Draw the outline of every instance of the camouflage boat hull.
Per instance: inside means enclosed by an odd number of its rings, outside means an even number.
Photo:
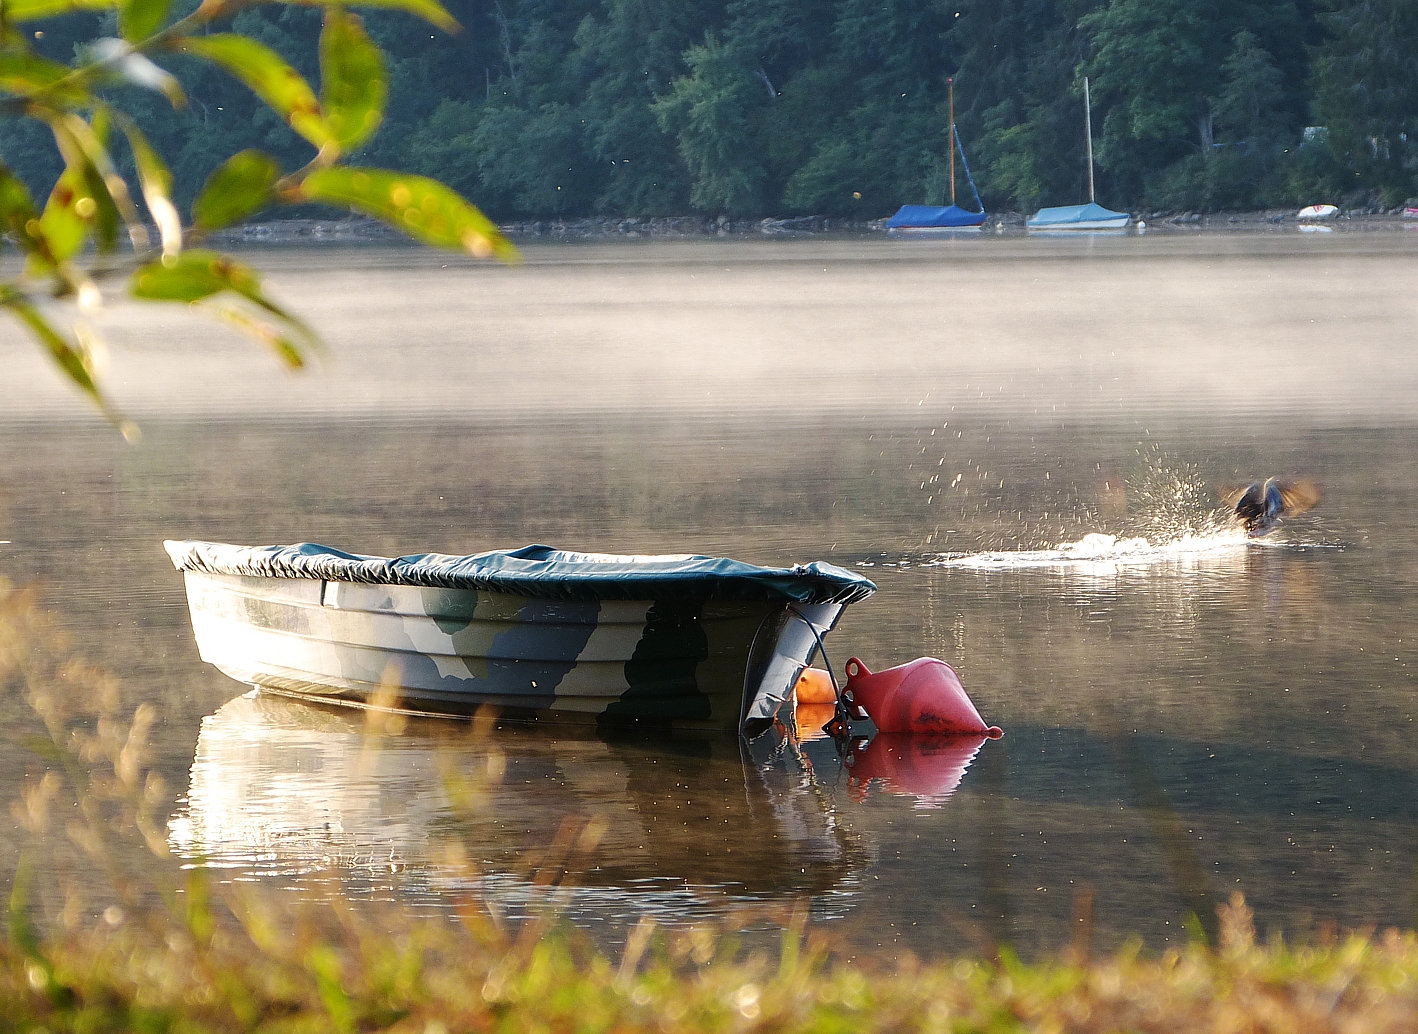
[[[544,599],[483,590],[185,571],[184,575],[194,631],[201,657],[235,680],[279,692],[345,704],[384,706],[425,713],[466,715],[487,704],[511,712],[573,720],[666,722],[676,727],[734,729],[773,717],[823,635],[837,623],[843,604],[728,600]]]

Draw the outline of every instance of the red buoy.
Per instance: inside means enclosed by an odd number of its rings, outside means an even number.
[[[876,673],[871,672],[854,656],[846,663],[847,681],[842,698],[855,718],[870,718],[881,732],[910,732],[944,734],[970,734],[997,738],[1003,735],[1002,730],[985,724],[951,667],[939,659],[923,658]]]

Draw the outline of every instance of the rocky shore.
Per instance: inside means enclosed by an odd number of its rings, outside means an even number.
[[[585,240],[655,238],[660,239],[744,236],[784,236],[838,232],[884,232],[886,220],[862,221],[815,216],[734,220],[721,217],[679,216],[673,217],[631,218],[600,217],[560,220],[533,220],[503,224],[500,229],[512,239]],[[337,220],[290,219],[251,223],[214,235],[215,240],[227,243],[254,243],[345,242],[402,239],[402,235],[380,222],[358,216]]]
[[[645,218],[596,217],[581,219],[524,221],[504,224],[500,227],[511,239],[523,241],[544,240],[586,241],[620,239],[700,239],[708,237],[793,237],[832,233],[865,234],[885,233],[885,218],[867,221],[815,216],[735,220],[724,217],[681,216]],[[375,220],[357,217],[334,220],[290,219],[247,224],[215,236],[221,243],[338,243],[404,239],[396,231]],[[1134,223],[1145,223],[1147,230],[1266,230],[1301,225],[1293,209],[1211,213],[1151,211],[1134,213]],[[1376,206],[1343,210],[1324,225],[1342,228],[1378,230],[1418,225],[1418,220],[1405,220],[1403,207],[1384,210]],[[1025,214],[1010,211],[990,214],[983,229],[1005,234],[1024,232]]]

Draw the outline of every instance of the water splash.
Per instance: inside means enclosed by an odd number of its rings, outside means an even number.
[[[1143,464],[1141,471],[1127,478],[1127,490],[1130,524],[1135,531],[1159,543],[1192,537],[1208,538],[1235,530],[1235,523],[1222,513],[1212,509],[1210,490],[1197,465],[1172,461],[1157,443],[1139,451]]]
[[[1251,542],[1240,527],[1214,529],[1203,532],[1188,531],[1173,538],[1155,542],[1143,536],[1122,537],[1100,532],[1089,533],[1077,540],[1042,549],[987,551],[964,553],[942,553],[923,561],[926,566],[975,569],[1068,568],[1091,573],[1111,573],[1122,569],[1171,565],[1189,566],[1242,554]]]
[[[1197,466],[1172,460],[1157,442],[1138,450],[1142,467],[1127,478],[1125,495],[1128,512],[1110,531],[1089,529],[1086,522],[1075,533],[1079,538],[1061,538],[1050,545],[937,553],[919,559],[924,565],[978,569],[1031,568],[1063,568],[1087,574],[1112,574],[1121,570],[1167,566],[1190,568],[1217,562],[1225,563],[1243,554],[1248,542],[1244,530],[1225,509],[1215,509],[1208,484]]]

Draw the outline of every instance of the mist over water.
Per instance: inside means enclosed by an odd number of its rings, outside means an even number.
[[[523,265],[507,268],[409,247],[341,247],[252,251],[275,296],[322,329],[331,349],[316,377],[281,376],[270,357],[221,327],[197,325],[182,308],[122,302],[97,321],[112,345],[108,383],[126,411],[139,416],[450,418],[616,412],[654,413],[672,421],[696,412],[780,416],[905,414],[924,431],[952,414],[1050,427],[1075,421],[1248,420],[1369,425],[1418,417],[1418,371],[1394,345],[1396,331],[1418,319],[1418,302],[1400,272],[1418,246],[1418,234],[1393,232],[1326,236],[1150,234],[1144,238],[903,240],[845,239],[529,244]],[[3,403],[12,418],[86,413],[28,344],[12,333],[1,346],[7,367]]]
[[[118,309],[108,316],[114,395],[143,423],[143,442],[127,447],[70,396],[17,332],[0,342],[0,577],[35,579],[90,658],[115,670],[131,697],[160,705],[159,770],[173,791],[171,845],[224,880],[249,881],[307,896],[393,901],[442,915],[451,893],[479,887],[514,915],[538,905],[531,864],[567,816],[606,822],[601,852],[581,860],[559,908],[610,938],[647,911],[669,924],[805,902],[857,952],[970,948],[980,932],[1032,952],[1068,941],[1074,889],[1091,885],[1100,943],[1138,933],[1154,948],[1185,938],[1184,920],[1243,890],[1263,930],[1414,922],[1418,852],[1413,635],[1418,568],[1418,376],[1410,354],[1418,234],[1059,241],[811,241],[535,246],[518,269],[482,267],[406,249],[313,249],[252,254],[283,300],[325,329],[331,357],[313,376],[286,377],[268,357],[185,315]],[[474,742],[461,732],[411,726],[371,754],[359,718],[258,698],[198,660],[181,587],[159,542],[190,537],[247,543],[315,541],[360,553],[468,552],[536,543],[607,552],[705,552],[769,564],[823,559],[868,573],[881,592],[850,609],[826,643],[837,670],[854,654],[875,670],[926,654],[947,659],[1001,739],[946,752],[879,740],[841,756],[829,741],[614,742],[546,728]],[[1256,541],[1226,518],[1226,494],[1264,476],[1314,478],[1321,504]],[[441,797],[440,764],[483,772],[494,755],[505,765],[492,804],[470,820]],[[33,760],[14,742],[0,756],[0,787],[12,797]]]

